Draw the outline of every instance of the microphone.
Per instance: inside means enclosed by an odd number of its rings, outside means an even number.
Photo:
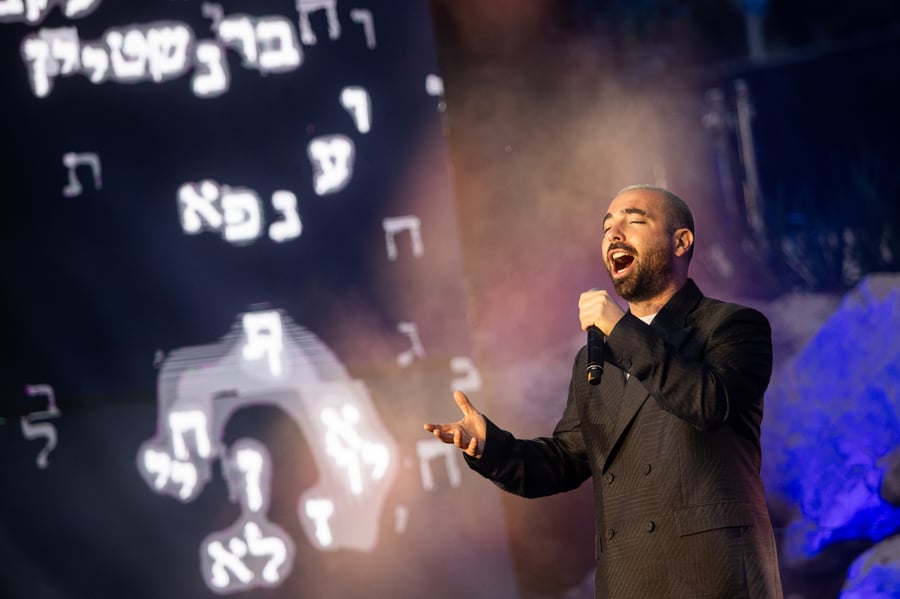
[[[588,382],[592,385],[596,385],[600,383],[602,372],[603,374],[603,360],[604,345],[602,332],[595,326],[590,326],[587,330],[587,376]]]

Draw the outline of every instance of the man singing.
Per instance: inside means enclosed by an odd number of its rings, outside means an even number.
[[[463,449],[468,465],[506,491],[526,497],[538,497],[571,490],[592,477],[595,503],[596,551],[595,596],[599,599],[782,598],[775,543],[760,476],[761,456],[760,427],[763,416],[763,397],[772,369],[771,329],[766,318],[753,309],[705,297],[687,274],[694,246],[694,219],[686,203],[670,191],[647,185],[634,185],[619,191],[603,218],[603,257],[616,292],[629,304],[625,313],[605,290],[582,292],[578,306],[582,330],[595,326],[603,335],[603,373],[598,385],[587,382],[587,349],[582,347],[575,360],[566,407],[551,436],[525,440],[516,438],[480,414],[461,391],[453,395],[464,417],[456,423],[424,425],[439,439]]]

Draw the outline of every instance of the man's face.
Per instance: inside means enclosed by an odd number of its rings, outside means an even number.
[[[625,192],[613,199],[603,222],[603,250],[604,262],[609,273],[616,293],[629,302],[637,302],[649,300],[663,292],[672,281],[674,260],[672,238],[667,226],[664,199],[657,193],[651,190],[634,190]]]

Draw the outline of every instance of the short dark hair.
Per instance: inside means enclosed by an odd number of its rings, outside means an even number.
[[[695,228],[693,215],[691,209],[683,199],[677,195],[666,189],[658,186],[647,184],[630,185],[622,189],[616,194],[617,196],[629,191],[644,190],[652,191],[657,193],[664,197],[666,201],[666,223],[668,232],[672,233],[679,229],[686,228],[695,236]],[[694,245],[692,244],[688,251],[687,257],[688,263],[692,259]]]

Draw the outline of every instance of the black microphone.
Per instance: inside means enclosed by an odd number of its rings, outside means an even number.
[[[596,385],[600,383],[601,378],[603,371],[603,360],[604,345],[603,334],[597,327],[592,325],[587,330],[587,374],[588,382],[592,385]]]

